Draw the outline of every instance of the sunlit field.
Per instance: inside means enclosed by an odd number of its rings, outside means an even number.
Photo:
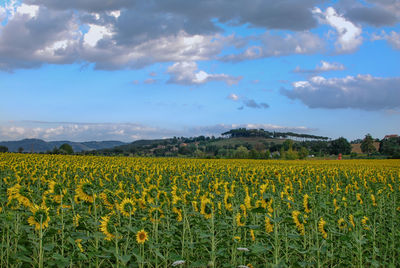
[[[41,267],[60,266],[83,267],[230,267],[313,266],[317,267],[388,266],[399,267],[400,260],[400,160],[286,161],[226,160],[69,156],[56,156],[0,153],[0,211],[1,267]]]

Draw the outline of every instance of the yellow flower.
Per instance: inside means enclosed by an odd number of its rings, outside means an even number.
[[[105,240],[110,241],[117,236],[112,233],[115,232],[116,232],[117,221],[115,215],[112,213],[108,214],[108,215],[101,217],[100,224],[100,231],[106,236],[105,239]]]
[[[273,232],[274,225],[271,223],[271,219],[270,219],[272,216],[272,214],[268,213],[268,216],[265,216],[265,230],[268,234],[269,233]]]
[[[340,208],[337,203],[336,197],[333,201],[334,206],[335,208],[334,213],[336,213]]]
[[[75,227],[78,227],[79,225],[79,221],[81,217],[79,214],[76,214],[73,218],[73,223]]]
[[[114,196],[113,192],[107,189],[104,192],[100,193],[100,197],[106,207],[111,210],[114,208],[114,202],[115,204]]]
[[[143,229],[139,231],[138,231],[136,235],[136,239],[137,243],[141,244],[146,243],[144,242],[148,240],[148,233]]]
[[[376,199],[374,195],[372,193],[371,196],[370,195],[372,202],[373,206],[377,206]]]
[[[229,193],[225,193],[224,198],[224,203],[225,209],[229,210],[227,211],[232,211],[232,205],[231,200],[233,197],[233,195]]]
[[[357,193],[356,196],[357,202],[358,200],[361,206],[363,203],[363,201],[361,197],[361,194]]]
[[[321,218],[318,223],[318,229],[321,233],[324,239],[326,239],[328,235],[324,228],[324,227],[327,223],[328,222],[324,221],[322,217]]]
[[[310,213],[311,212],[311,208],[310,210],[308,202],[309,198],[309,195],[307,194],[305,194],[303,198],[303,204],[304,210],[306,213]]]
[[[47,228],[50,220],[48,213],[49,208],[43,205],[40,206],[36,205],[32,205],[30,209],[33,215],[28,218],[28,221],[29,225],[33,225],[35,226],[35,230],[38,230]]]
[[[243,222],[241,222],[241,219],[242,217],[240,212],[239,211],[236,215],[235,220],[236,218],[236,223],[238,227],[244,226],[246,224]]]
[[[210,219],[212,216],[214,209],[214,205],[212,201],[208,198],[203,197],[201,200],[201,208],[200,212],[206,219]]]
[[[255,237],[254,230],[252,229],[250,229],[250,234],[252,241],[255,241]]]
[[[94,202],[94,186],[90,183],[88,179],[85,179],[81,180],[76,189],[76,194],[81,200],[92,203]]]
[[[353,228],[355,228],[355,226],[354,217],[351,213],[348,218],[349,218],[349,221]]]
[[[300,211],[293,211],[292,214],[292,218],[298,230],[301,235],[305,235],[305,228],[304,224],[299,221],[298,216],[301,214]]]
[[[174,206],[172,210],[176,215],[177,213],[177,221],[179,222],[183,221],[181,220],[183,219],[181,210],[175,207]]]
[[[240,242],[241,241],[241,237],[239,236],[234,236],[233,239],[234,242]]]
[[[345,230],[347,229],[347,225],[344,219],[342,218],[341,217],[338,221],[338,225],[339,229]]]
[[[367,225],[367,221],[370,219],[368,217],[364,216],[361,221],[362,224],[364,229],[366,230],[370,230],[369,226]]]
[[[76,243],[78,248],[79,248],[80,252],[84,252],[84,250],[81,243],[82,241],[82,239],[76,239],[75,242]]]
[[[159,222],[161,218],[164,218],[164,214],[162,209],[161,208],[157,208],[153,207],[149,210],[150,218],[150,220],[153,222]]]
[[[118,205],[118,209],[121,213],[124,216],[129,217],[134,213],[136,209],[135,207],[135,203],[132,199],[128,198],[124,198],[120,204]]]

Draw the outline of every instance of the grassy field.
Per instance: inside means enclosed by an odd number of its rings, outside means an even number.
[[[398,267],[400,263],[400,160],[291,161],[237,160],[208,160],[190,159],[31,155],[30,154],[0,154],[0,240],[0,267],[49,267],[53,266],[88,267],[208,267],[285,267],[354,267]]]

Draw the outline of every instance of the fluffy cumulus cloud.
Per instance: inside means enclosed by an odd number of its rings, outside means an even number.
[[[292,99],[298,99],[310,108],[324,108],[328,109],[351,108],[365,110],[378,110],[395,109],[400,108],[400,77],[386,78],[374,77],[370,75],[359,75],[357,76],[348,76],[344,78],[326,78],[319,76],[312,77],[309,81],[302,81],[294,82],[291,90],[285,89],[281,89],[281,93]]]
[[[361,45],[363,41],[362,35],[362,28],[356,25],[352,22],[348,20],[342,15],[337,13],[333,7],[328,7],[324,12],[318,8],[314,8],[313,12],[319,18],[321,22],[328,24],[336,30],[337,36],[336,47],[339,52],[351,52],[357,49]]]
[[[322,60],[319,65],[316,66],[315,69],[303,69],[298,66],[293,72],[298,73],[319,73],[333,71],[340,71],[345,69],[345,66],[342,64],[334,62],[332,63],[325,61]]]
[[[251,6],[244,0],[233,1],[223,0],[187,1],[167,0],[145,1],[118,0],[114,1],[102,0],[73,0],[69,1],[53,0],[26,0],[21,2],[10,1],[0,6],[0,20],[5,22],[0,25],[0,69],[10,71],[20,68],[35,68],[47,63],[54,64],[66,64],[75,62],[94,63],[97,69],[109,69],[138,68],[158,62],[171,62],[196,61],[216,59],[226,47],[245,45],[247,41],[241,41],[235,36],[226,36],[220,24],[297,31],[306,31],[317,25],[311,9],[322,1],[314,0],[301,0],[279,1],[272,0],[254,1]],[[284,55],[290,53],[308,53],[314,50],[308,46],[317,39],[300,32],[292,37],[263,37],[272,44],[263,50],[262,55]],[[251,55],[254,47],[246,51],[249,59],[258,57]],[[281,46],[288,46],[282,51],[277,50]],[[299,39],[295,45],[293,39]]]
[[[27,138],[36,138],[48,141],[67,140],[80,142],[85,141],[96,141],[115,140],[129,142],[136,140],[141,139],[170,138],[174,136],[186,136],[186,137],[203,135],[212,136],[210,135],[218,136],[222,133],[234,128],[242,127],[251,128],[262,128],[266,130],[285,131],[293,131],[303,133],[311,132],[314,130],[303,126],[297,127],[291,127],[269,124],[221,124],[206,126],[188,126],[178,129],[172,129],[156,127],[135,123],[87,123],[65,122],[50,122],[24,121],[22,122],[11,122],[0,125],[0,141],[17,140]]]
[[[237,84],[243,77],[236,77],[225,74],[210,74],[202,70],[198,70],[198,66],[197,66],[196,62],[176,62],[172,66],[168,67],[168,72],[171,76],[168,82],[173,83],[184,85],[197,85],[212,81],[222,81],[229,85]]]

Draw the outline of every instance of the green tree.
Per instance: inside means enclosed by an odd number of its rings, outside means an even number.
[[[4,152],[8,152],[8,147],[4,146],[0,146],[0,153]]]
[[[351,152],[351,145],[348,141],[348,140],[343,137],[341,137],[337,139],[332,141],[329,147],[329,152],[332,154],[338,155],[339,154],[350,154]]]
[[[59,149],[61,152],[62,153],[69,154],[73,154],[74,152],[72,146],[69,144],[66,143],[62,144],[59,148]]]
[[[22,153],[24,150],[24,148],[23,147],[19,147],[18,149],[18,153]]]
[[[390,156],[393,158],[400,158],[400,137],[392,137],[390,138],[384,139],[381,141],[379,151],[383,154]]]
[[[308,152],[307,148],[303,147],[301,147],[299,152],[298,155],[299,153],[299,158],[301,159],[305,159],[309,154],[309,150]]]
[[[236,159],[237,158],[247,158],[249,154],[249,150],[245,147],[243,146],[239,146],[235,151],[234,155]]]
[[[367,134],[363,140],[361,144],[361,149],[363,153],[367,153],[369,157],[372,153],[376,152],[376,149],[374,145],[374,140],[370,134]]]

